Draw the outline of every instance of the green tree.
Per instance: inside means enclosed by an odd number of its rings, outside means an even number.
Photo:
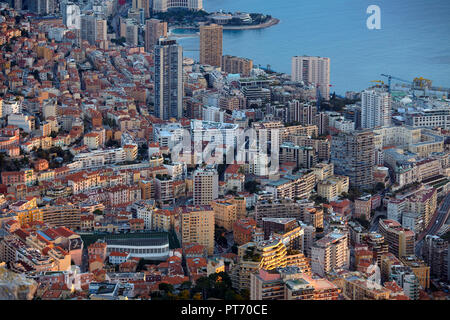
[[[186,281],[182,283],[180,287],[181,290],[190,290],[192,286],[192,282],[188,281]]]
[[[248,289],[242,289],[240,293],[240,297],[241,295],[243,299],[246,300],[250,300],[250,290]]]
[[[383,183],[379,182],[375,185],[375,188],[374,188],[376,192],[384,190],[385,186]]]
[[[226,290],[224,298],[226,299],[224,300],[236,300],[236,297],[237,295],[233,290],[229,289],[227,290]]]
[[[244,187],[247,192],[251,193],[255,193],[260,190],[259,186],[260,184],[256,181],[252,180],[254,181],[249,181],[245,182]]]
[[[102,215],[103,213],[103,211],[99,209],[97,209],[93,211],[93,214],[96,215]]]
[[[193,300],[202,300],[202,294],[198,292],[193,295]]]
[[[367,229],[370,227],[370,223],[364,216],[357,218],[354,218],[354,220],[355,220],[361,224],[361,226],[362,226]]]
[[[160,289],[158,290],[164,291],[167,295],[167,293],[171,293],[175,290],[174,289],[173,285],[166,283],[162,282],[164,283],[160,283],[158,287]]]
[[[190,298],[190,294],[189,290],[185,289],[186,290],[183,290],[179,293],[178,298],[182,300],[188,300]]]

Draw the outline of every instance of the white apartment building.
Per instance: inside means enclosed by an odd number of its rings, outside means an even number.
[[[131,256],[129,253],[125,252],[111,252],[109,255],[108,259],[110,264],[114,264],[115,265],[123,263],[127,261]]]
[[[98,168],[103,166],[107,164],[113,164],[122,162],[127,161],[131,161],[135,160],[135,153],[131,152],[127,152],[124,148],[115,148],[117,149],[96,150],[89,152],[84,153],[80,153],[75,156],[73,160],[74,163],[78,162],[81,163],[81,169]]]
[[[245,173],[248,174],[252,174],[256,176],[268,176],[269,174],[269,158],[267,154],[261,153],[255,153],[249,152],[248,155],[248,164],[246,161],[245,166]]]
[[[21,109],[21,105],[20,101],[14,100],[9,100],[7,101],[3,100],[1,107],[1,111],[3,112],[0,112],[1,117],[3,117],[7,116],[11,114],[20,113]]]
[[[391,98],[390,93],[379,90],[371,89],[373,90],[364,90],[361,95],[361,128],[371,128],[383,126],[389,126],[391,123]]]
[[[345,120],[341,119],[341,120],[336,121],[334,126],[337,130],[345,132],[350,132],[355,130],[355,124],[354,122],[349,120]]]
[[[33,130],[34,130],[34,117],[16,113],[12,114],[8,114],[8,125],[14,125],[22,129],[26,132],[29,133]]]
[[[413,111],[406,114],[406,124],[416,127],[432,127],[430,128],[439,127],[445,129],[450,129],[450,113],[449,106],[448,102],[433,101],[421,107],[419,107]]]
[[[224,145],[227,147],[233,147],[236,151],[238,128],[240,127],[236,124],[219,122],[196,120],[194,119],[190,121],[191,127],[191,132],[192,138],[196,142],[201,141],[196,139],[200,139],[204,141],[214,142],[217,145]]]
[[[61,11],[63,19],[63,23],[65,24],[68,29],[76,29],[80,30],[81,28],[81,16],[80,7],[77,5],[73,3],[69,2],[70,3],[62,2],[61,5]]]
[[[209,106],[204,106],[202,112],[202,119],[205,121],[219,122],[223,122],[224,120],[225,111],[220,109],[219,107]]]
[[[181,180],[185,178],[187,173],[187,167],[185,163],[175,163],[171,164],[163,164],[163,166],[167,169],[169,176],[171,176],[173,180]]]
[[[182,140],[184,130],[182,126],[178,123],[171,123],[167,124],[153,127],[153,133],[155,142],[159,143],[159,147],[167,147],[170,149]]]
[[[144,228],[147,229],[152,229],[152,223],[153,211],[153,207],[147,206],[142,206],[144,207],[139,207],[137,210],[137,218],[139,219],[143,219],[144,221]]]
[[[321,57],[299,56],[294,56],[292,59],[291,73],[291,77],[292,81],[298,82],[302,81],[308,84],[313,84],[319,87],[321,95],[323,99],[327,100],[329,99],[330,83],[330,58]]]

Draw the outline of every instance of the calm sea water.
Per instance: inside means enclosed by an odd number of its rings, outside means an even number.
[[[203,0],[205,9],[210,12],[222,9],[226,12],[243,11],[269,14],[281,20],[278,25],[258,30],[225,30],[223,38],[223,53],[252,58],[255,64],[265,67],[269,64],[273,70],[290,73],[291,57],[295,55],[306,55],[330,57],[332,90],[341,95],[350,90],[359,91],[371,85],[371,80],[385,80],[379,74],[390,74],[409,81],[419,75],[434,81],[434,85],[450,87],[450,1],[445,0],[255,0]],[[381,10],[381,30],[367,30],[366,21],[369,16],[366,12],[367,7],[372,4],[378,5]],[[183,46],[185,56],[198,59],[199,42],[197,37],[179,39],[179,43]]]

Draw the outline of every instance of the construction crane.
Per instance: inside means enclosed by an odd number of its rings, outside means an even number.
[[[402,85],[402,87],[406,87],[410,88],[411,91],[414,98],[415,98],[415,90],[423,90],[423,94],[426,95],[427,90],[431,91],[444,92],[449,96],[450,94],[450,88],[438,87],[432,86],[432,81],[428,79],[426,79],[422,77],[417,77],[412,80],[414,81],[410,81],[399,78],[391,75],[381,74],[381,76],[389,78],[388,79],[388,91],[391,92],[391,81],[392,79],[400,81],[407,83],[406,85]]]
[[[424,77],[417,77],[413,79],[413,84],[415,88],[426,89],[430,89],[432,85],[432,81],[428,79],[422,78]]]
[[[369,82],[373,82],[378,83],[374,86],[378,87],[382,87],[384,86],[384,82],[380,80],[373,80]]]
[[[391,93],[391,81],[392,79],[408,83],[408,84],[413,85],[413,82],[396,77],[391,75],[381,74],[381,76],[389,78],[388,79],[388,92]]]

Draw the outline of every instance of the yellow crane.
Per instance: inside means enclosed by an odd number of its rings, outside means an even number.
[[[428,79],[426,79],[422,77],[417,77],[413,79],[413,85],[415,88],[419,88],[423,90],[423,89],[427,89],[431,88],[432,85],[432,81]]]
[[[377,87],[382,87],[384,86],[384,82],[381,80],[373,80],[369,82],[371,82],[378,83],[374,85]]]

